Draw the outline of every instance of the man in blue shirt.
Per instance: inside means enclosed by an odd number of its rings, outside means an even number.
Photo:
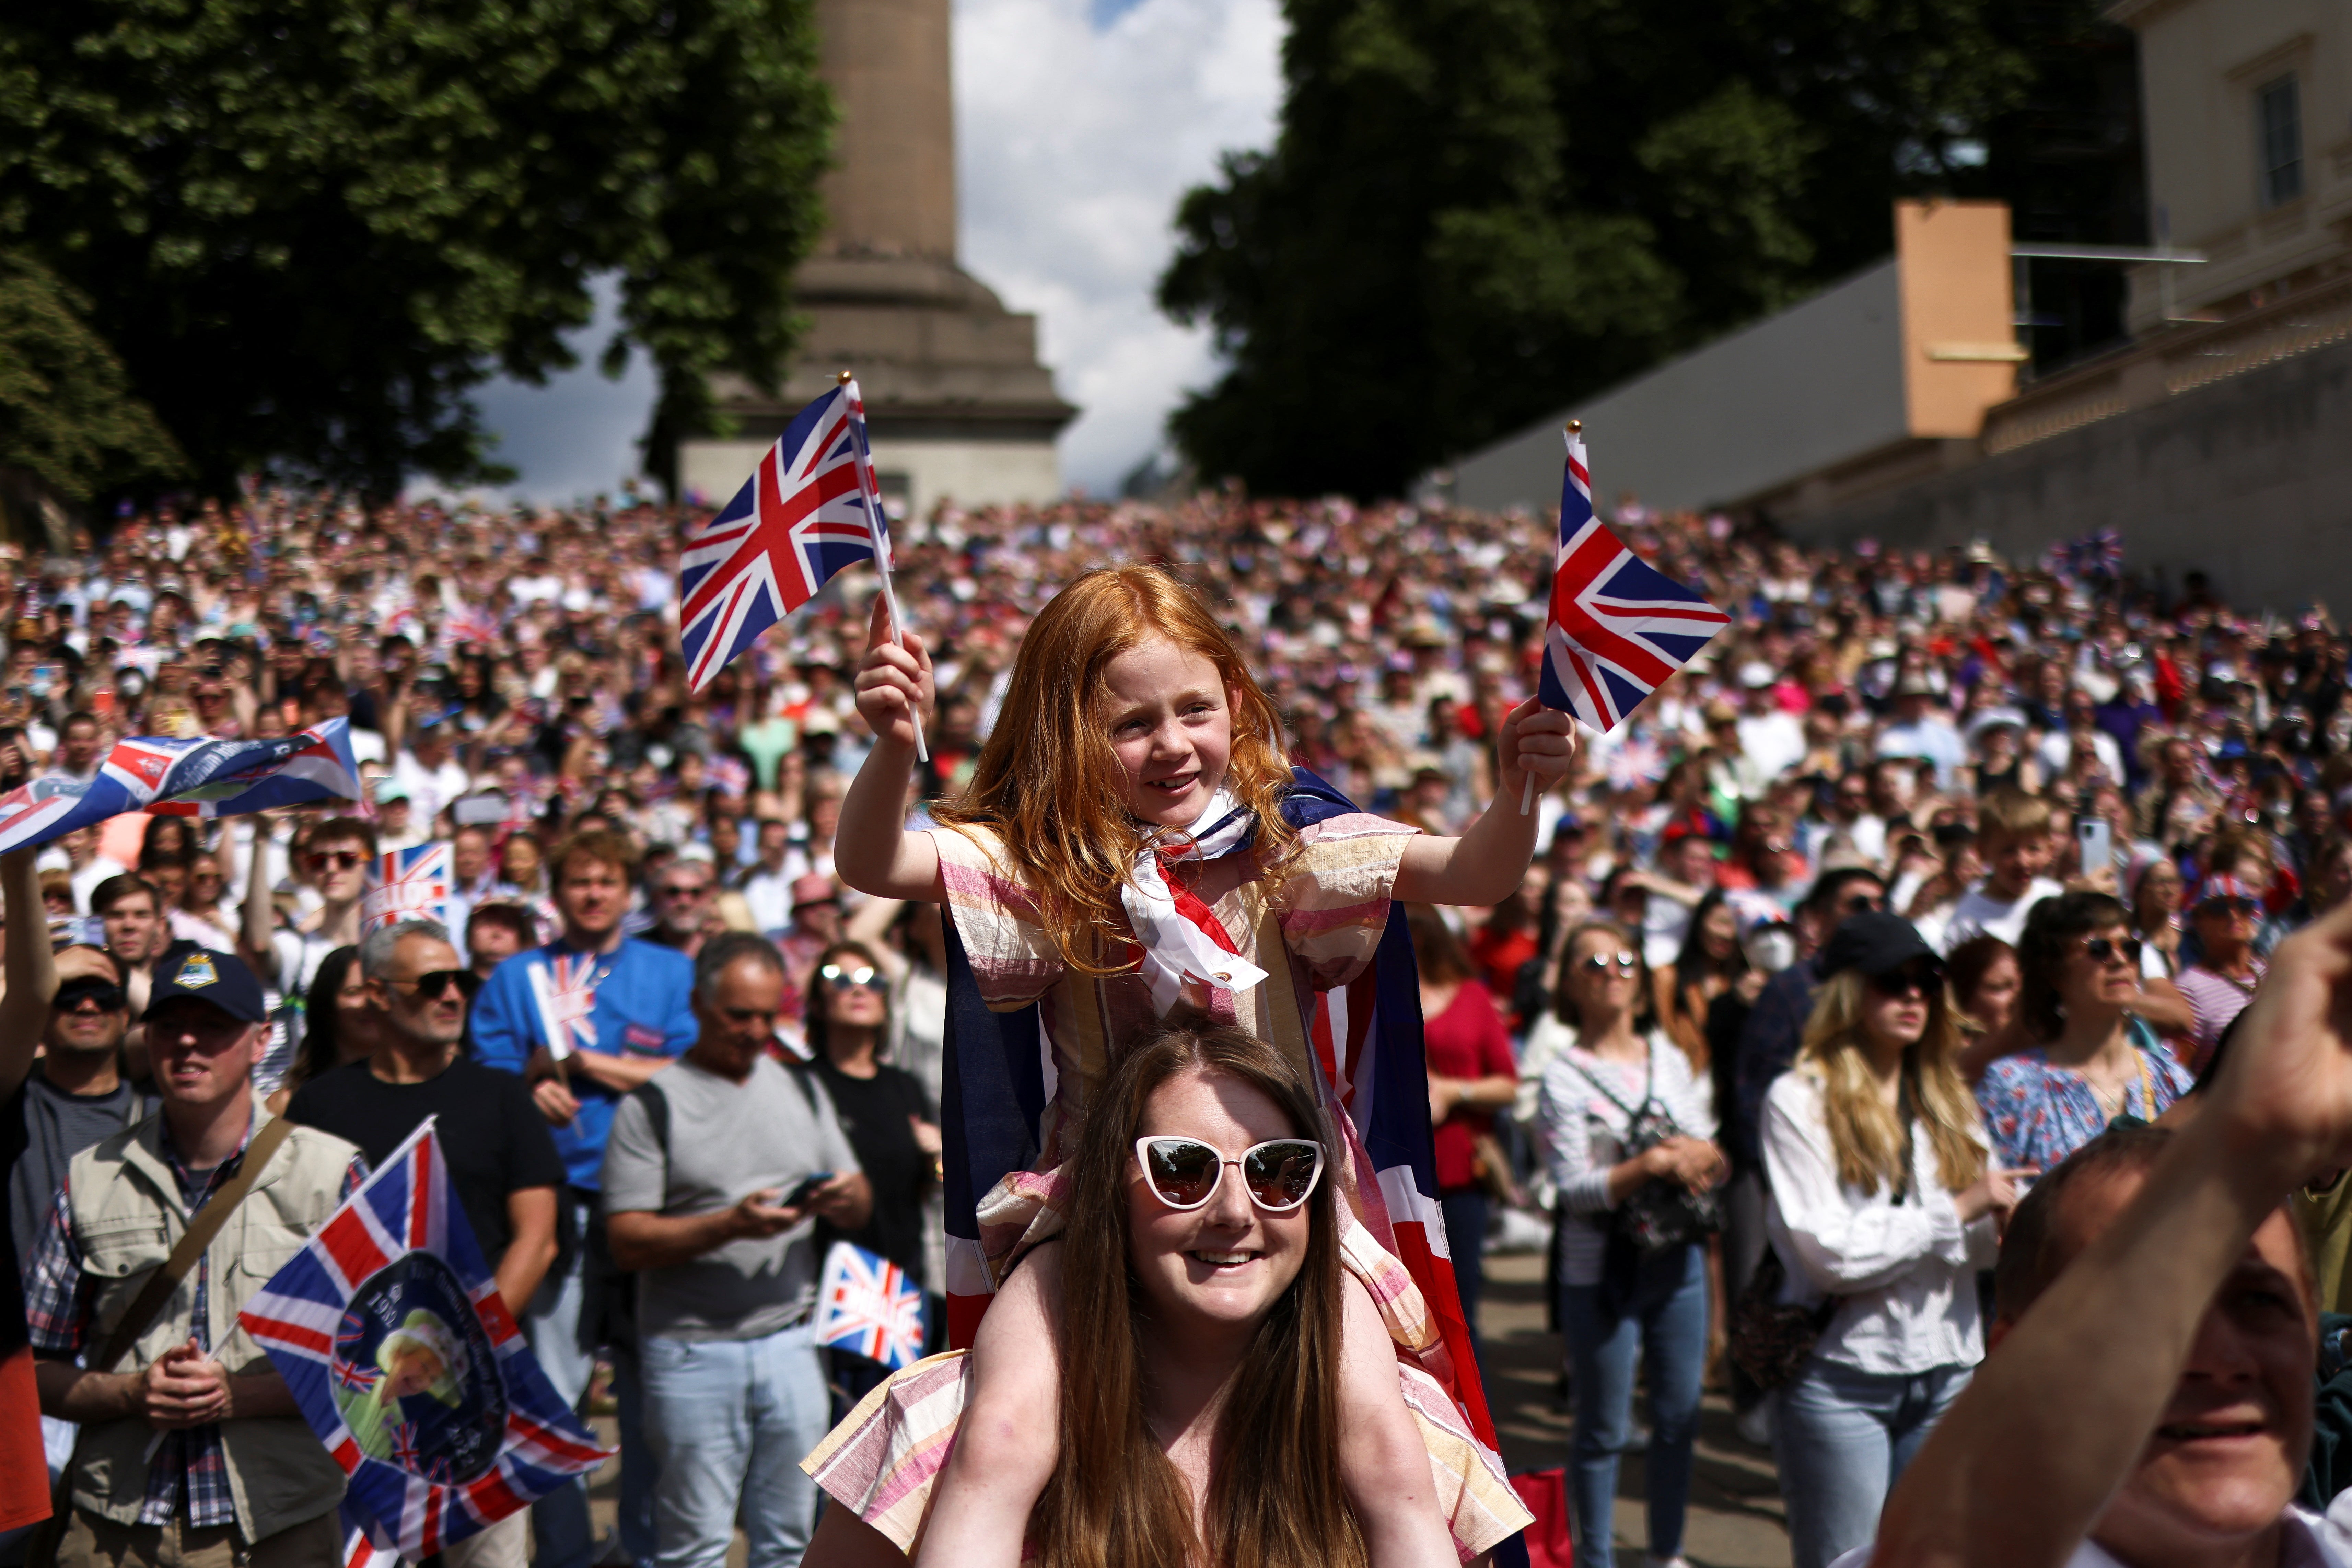
[[[519,953],[499,965],[474,1004],[472,1021],[477,1058],[484,1065],[526,1076],[566,1167],[574,1244],[533,1299],[521,1327],[557,1392],[576,1407],[586,1394],[598,1348],[610,1347],[622,1436],[621,1544],[635,1563],[648,1563],[656,1552],[652,1510],[654,1460],[644,1438],[633,1310],[633,1279],[612,1267],[599,1193],[605,1143],[616,1104],[695,1042],[698,1030],[691,1010],[692,963],[679,952],[625,937],[622,927],[633,881],[634,847],[618,833],[590,830],[561,843],[550,861],[551,896],[563,927],[557,942]],[[584,1483],[574,1482],[533,1506],[541,1568],[588,1568],[592,1548]],[[560,1064],[549,1043],[559,1037],[565,1054]]]

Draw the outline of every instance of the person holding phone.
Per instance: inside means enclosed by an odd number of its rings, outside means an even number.
[[[820,1263],[816,1222],[856,1233],[871,1216],[874,1194],[818,1072],[770,1053],[786,984],[782,958],[770,942],[740,931],[714,938],[695,957],[692,1005],[698,1037],[677,1063],[625,1098],[613,1118],[601,1176],[612,1260],[635,1272],[646,1430],[656,1459],[655,1522],[660,1568],[714,1568],[724,1561],[740,1512],[755,1563],[796,1563],[814,1528],[816,1489],[796,1464],[827,1432],[831,1415],[824,1363],[812,1329]]]

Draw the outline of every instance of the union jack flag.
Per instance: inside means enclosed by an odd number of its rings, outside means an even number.
[[[1572,712],[1592,729],[1607,732],[1623,721],[1654,690],[1690,660],[1730,619],[1725,613],[1640,560],[1594,514],[1585,447],[1573,430],[1568,436],[1557,561],[1549,605],[1538,698],[1544,707]]]
[[[857,384],[848,379],[802,410],[726,508],[686,538],[680,559],[681,643],[691,686],[698,691],[772,625],[807,602],[836,572],[870,558],[887,572],[890,544],[867,442],[865,412]]]
[[[346,1563],[364,1564],[386,1551],[416,1562],[496,1522],[609,1458],[558,1396],[530,1352],[502,1300],[449,1183],[434,1119],[428,1117],[239,1312],[241,1325],[269,1354],[305,1417],[345,1474]],[[445,1455],[421,1454],[416,1426],[404,1422],[390,1429],[391,1456],[382,1459],[364,1452],[335,1402],[332,1388],[339,1346],[356,1350],[354,1300],[376,1275],[393,1266],[419,1267],[416,1254],[427,1254],[462,1287],[475,1321],[448,1326],[468,1343],[488,1345],[481,1358],[502,1410],[495,1455],[473,1479],[457,1482]]]
[[[814,1321],[814,1337],[820,1344],[845,1350],[895,1370],[912,1364],[922,1357],[926,1329],[923,1290],[908,1281],[902,1270],[886,1258],[846,1242],[835,1242],[826,1255]]]
[[[464,605],[444,621],[441,633],[443,641],[451,647],[470,644],[493,647],[499,641],[499,630],[496,618],[485,611],[471,605]]]
[[[348,1361],[339,1355],[331,1362],[331,1373],[336,1384],[355,1393],[362,1393],[373,1388],[382,1374],[379,1369]],[[338,1342],[340,1348],[341,1338],[339,1334]]]
[[[551,1054],[560,1061],[581,1048],[594,1049],[598,1042],[594,1018],[594,956],[590,954],[564,954],[552,957],[545,966],[531,965],[529,975]]]
[[[362,898],[363,931],[409,920],[426,920],[446,924],[448,921],[447,900],[454,878],[451,863],[452,846],[441,841],[383,853],[378,857],[373,885]]]
[[[291,735],[250,741],[129,737],[118,742],[88,782],[46,774],[0,797],[0,851],[37,847],[80,828],[131,811],[212,818],[326,799],[356,799],[360,792],[346,719],[337,718]]]

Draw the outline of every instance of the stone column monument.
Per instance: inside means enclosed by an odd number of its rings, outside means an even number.
[[[950,0],[818,0],[823,75],[836,100],[835,166],[824,185],[830,227],[796,277],[796,300],[810,325],[775,396],[730,374],[714,379],[714,393],[739,424],[732,438],[682,442],[677,465],[682,489],[717,502],[732,494],[796,411],[833,385],[837,369],[853,370],[864,394],[885,499],[922,516],[943,496],[969,504],[1050,500],[1062,490],[1054,437],[1078,411],[1056,394],[1050,371],[1036,361],[1034,317],[1008,311],[995,294],[958,265]]]

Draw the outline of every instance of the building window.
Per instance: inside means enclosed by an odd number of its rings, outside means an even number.
[[[2263,201],[2265,206],[2274,206],[2294,199],[2303,193],[2299,95],[2297,79],[2290,74],[2261,86],[2256,94]]]

